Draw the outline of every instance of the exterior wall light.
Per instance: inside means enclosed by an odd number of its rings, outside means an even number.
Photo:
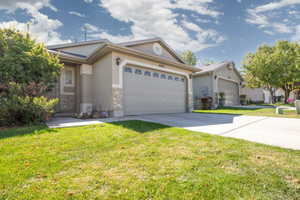
[[[119,66],[121,62],[121,58],[119,57],[117,57],[116,60],[116,65]]]

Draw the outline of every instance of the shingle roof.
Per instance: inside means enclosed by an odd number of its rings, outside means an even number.
[[[220,68],[228,65],[229,64],[231,63],[229,62],[227,62],[223,61],[225,62],[211,64],[211,65],[199,67],[199,68],[201,71],[195,73],[195,75],[199,74],[203,74],[214,71]]]

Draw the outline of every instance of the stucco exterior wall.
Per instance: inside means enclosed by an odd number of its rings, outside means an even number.
[[[252,101],[257,102],[264,102],[265,100],[265,96],[264,92],[265,93],[263,89],[261,88],[251,88],[243,87],[245,88],[241,88],[240,93],[240,94],[245,95],[246,95],[246,98]]]
[[[219,69],[217,69],[214,73],[214,75],[218,75],[216,76],[221,77],[228,79],[236,81],[238,83],[242,82],[241,81],[240,77],[239,77],[233,69],[229,69],[228,67],[223,67]]]
[[[200,76],[197,76],[193,77],[193,92],[194,104],[194,108],[197,109],[201,107],[201,103],[198,99],[205,96],[209,96],[213,97],[213,88],[212,77],[212,73],[208,73]]]
[[[96,62],[93,66],[93,101],[94,109],[101,111],[111,111],[113,110],[112,101],[112,54],[110,53],[105,56]]]
[[[128,47],[131,48],[144,52],[157,56],[154,52],[153,49],[153,44],[155,43],[148,43],[144,44],[141,44],[133,46]],[[160,45],[162,48],[162,53],[161,57],[165,58],[178,62],[178,60],[171,55],[164,47]]]

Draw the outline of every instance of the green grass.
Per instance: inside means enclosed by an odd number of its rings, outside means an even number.
[[[224,107],[222,108],[217,109],[213,110],[195,110],[192,112],[198,113],[202,113],[221,114],[229,114],[244,115],[261,116],[276,117],[295,118],[300,118],[300,115],[297,115],[295,110],[284,110],[284,113],[280,115],[278,114],[276,114],[276,109],[274,108],[254,108],[256,109],[250,108],[246,108],[228,107]]]
[[[160,200],[193,199],[197,200],[206,199],[285,199],[300,199],[300,151],[295,151],[248,142],[242,140],[220,137],[157,124],[139,121],[127,121],[115,123],[63,129],[48,129],[42,126],[6,130],[0,132],[0,199],[44,199],[96,199],[105,200],[118,199],[139,200],[143,199]]]

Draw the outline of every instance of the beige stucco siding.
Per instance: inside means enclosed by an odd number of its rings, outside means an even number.
[[[219,69],[217,69],[214,73],[215,75],[220,76],[227,79],[233,80],[237,82],[240,82],[241,80],[239,76],[237,74],[233,69],[229,69],[228,67],[223,67]]]
[[[264,95],[265,97],[264,92],[265,91],[261,88],[253,88],[243,87],[245,88],[241,88],[240,94],[246,95],[246,98],[252,101],[257,102],[263,102],[265,100]]]
[[[94,105],[94,109],[104,111],[111,111],[112,109],[112,54],[108,54],[96,62],[93,66],[93,89],[94,99],[93,103]]]
[[[198,76],[193,77],[193,89],[194,107],[195,109],[199,109],[201,107],[201,103],[200,98],[203,97],[207,96],[214,97],[212,73],[209,73]]]
[[[99,44],[84,45],[72,47],[60,48],[61,50],[69,52],[78,54],[87,56],[91,54],[93,52],[98,48],[104,44],[99,43],[101,44],[97,43]]]
[[[218,86],[217,82],[220,78],[223,79],[230,80],[237,83],[239,86],[241,81],[242,81],[238,75],[233,69],[229,69],[228,67],[223,67],[214,71],[213,75],[215,78],[215,76],[219,78],[215,79],[214,84],[213,82],[214,91],[217,92],[218,92]]]
[[[206,74],[204,75],[195,77],[194,79],[193,77],[193,92],[194,98],[200,98],[206,96],[211,96],[213,95],[212,80],[212,75],[210,74]]]
[[[151,55],[155,55],[158,56],[154,53],[153,48],[153,44],[155,43],[147,43],[145,44],[141,44],[129,47],[129,48],[133,48],[133,49],[148,53],[153,54]],[[166,49],[159,44],[162,48],[162,55],[160,55],[161,57],[166,58],[171,60],[179,62],[178,61],[178,60],[171,55]]]

